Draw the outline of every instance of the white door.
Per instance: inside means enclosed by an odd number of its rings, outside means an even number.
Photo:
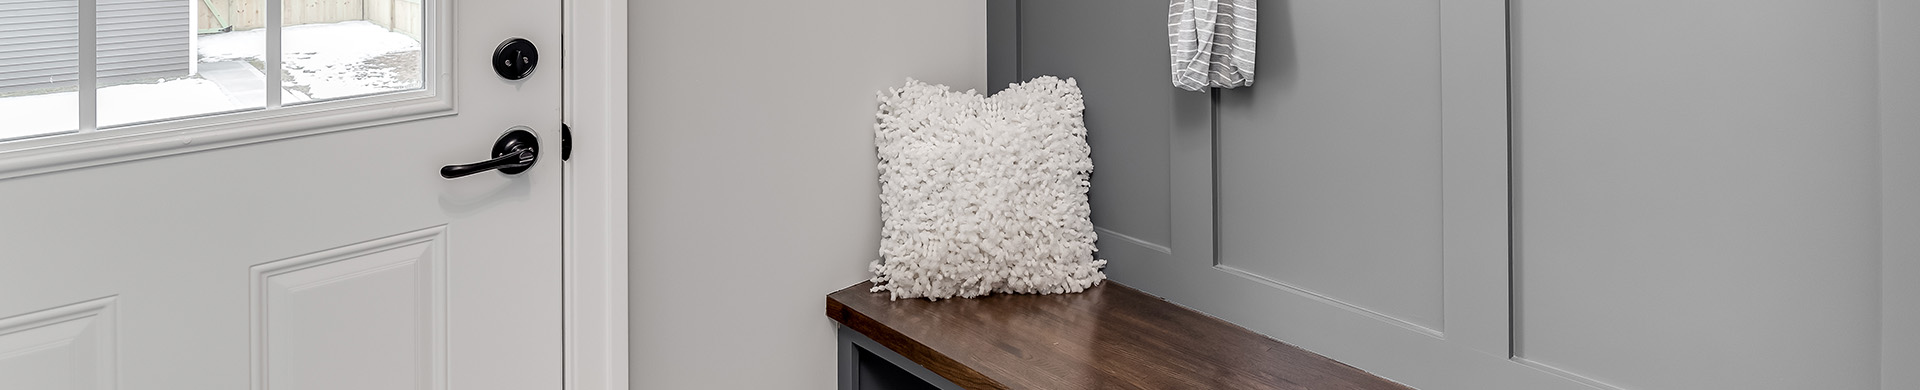
[[[79,100],[74,111],[14,109],[0,113],[7,122],[79,113],[75,132],[0,142],[0,389],[558,389],[561,385],[560,3],[552,0],[365,0],[348,9],[323,9],[300,1],[237,11],[258,1],[181,1],[198,7],[194,39],[196,73],[128,83],[104,77],[118,61],[83,48],[114,45],[121,31],[104,28],[112,19],[142,15],[119,7],[125,0],[70,1],[79,11],[78,87],[7,95]],[[442,178],[442,166],[488,160],[496,140],[512,126],[529,127],[541,143],[537,162],[520,174],[485,172],[457,179]],[[135,108],[172,107],[209,85],[226,96],[228,112],[146,123],[123,120]],[[525,80],[506,81],[489,64],[496,47],[512,36],[529,39],[546,59]],[[367,68],[412,60],[414,84],[355,90],[333,81],[401,77]],[[231,61],[207,47],[251,41],[267,55]],[[417,49],[354,58],[355,51],[410,36]],[[263,79],[265,93],[236,86],[224,69]],[[138,90],[181,87],[159,96],[138,96]]]

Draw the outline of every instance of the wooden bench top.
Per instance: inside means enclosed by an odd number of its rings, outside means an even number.
[[[871,283],[860,283],[827,296],[827,316],[963,387],[975,389],[1283,389],[1295,390],[1410,389],[1404,386],[1108,280],[1084,293],[1053,295],[992,295],[980,298],[931,301],[923,299],[890,300],[887,293],[870,293]]]

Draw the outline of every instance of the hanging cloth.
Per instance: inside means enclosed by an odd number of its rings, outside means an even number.
[[[1253,85],[1256,8],[1256,0],[1172,0],[1168,20],[1171,60],[1172,82],[1175,86],[1192,91],[1204,91],[1208,88],[1230,88]]]

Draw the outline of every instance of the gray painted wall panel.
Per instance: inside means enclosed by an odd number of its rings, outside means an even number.
[[[1880,96],[1882,191],[1882,218],[1881,385],[1882,390],[1920,389],[1920,341],[1920,108],[1920,69],[1920,1],[1887,1],[1880,5]]]
[[[106,83],[162,77],[186,76],[191,60],[188,30],[191,3],[178,0],[102,0],[97,17],[99,36],[99,77]],[[0,92],[71,86],[78,70],[77,1],[63,0],[0,3]]]
[[[1439,11],[1438,2],[1327,2],[1270,2],[1262,4],[1258,71],[1254,87],[1223,91],[1218,105],[1218,214],[1220,263],[1432,329],[1442,329],[1441,187]]]
[[[1075,78],[1086,99],[1086,123],[1095,167],[1090,195],[1094,225],[1165,247],[1171,242],[1169,142],[1174,96],[1187,93],[1171,86],[1165,27],[1167,3],[1150,1],[1048,0],[1021,1],[1019,72],[1022,80],[1044,75]],[[1104,242],[1118,237],[1101,237]]]
[[[1878,389],[1879,385],[1879,169],[1876,120],[1876,1],[1673,2],[1652,0],[1599,2],[1516,1],[1513,10],[1514,97],[1517,174],[1516,287],[1518,354],[1526,359],[1627,389]]]
[[[996,93],[1011,84],[1021,82],[1019,68],[1019,14],[1020,0],[987,0],[988,79],[987,93]]]

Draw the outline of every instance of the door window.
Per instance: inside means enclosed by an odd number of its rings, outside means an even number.
[[[117,130],[145,124],[212,115],[266,111],[310,103],[423,89],[425,10],[421,0],[0,0],[0,119],[0,142],[67,134]]]

